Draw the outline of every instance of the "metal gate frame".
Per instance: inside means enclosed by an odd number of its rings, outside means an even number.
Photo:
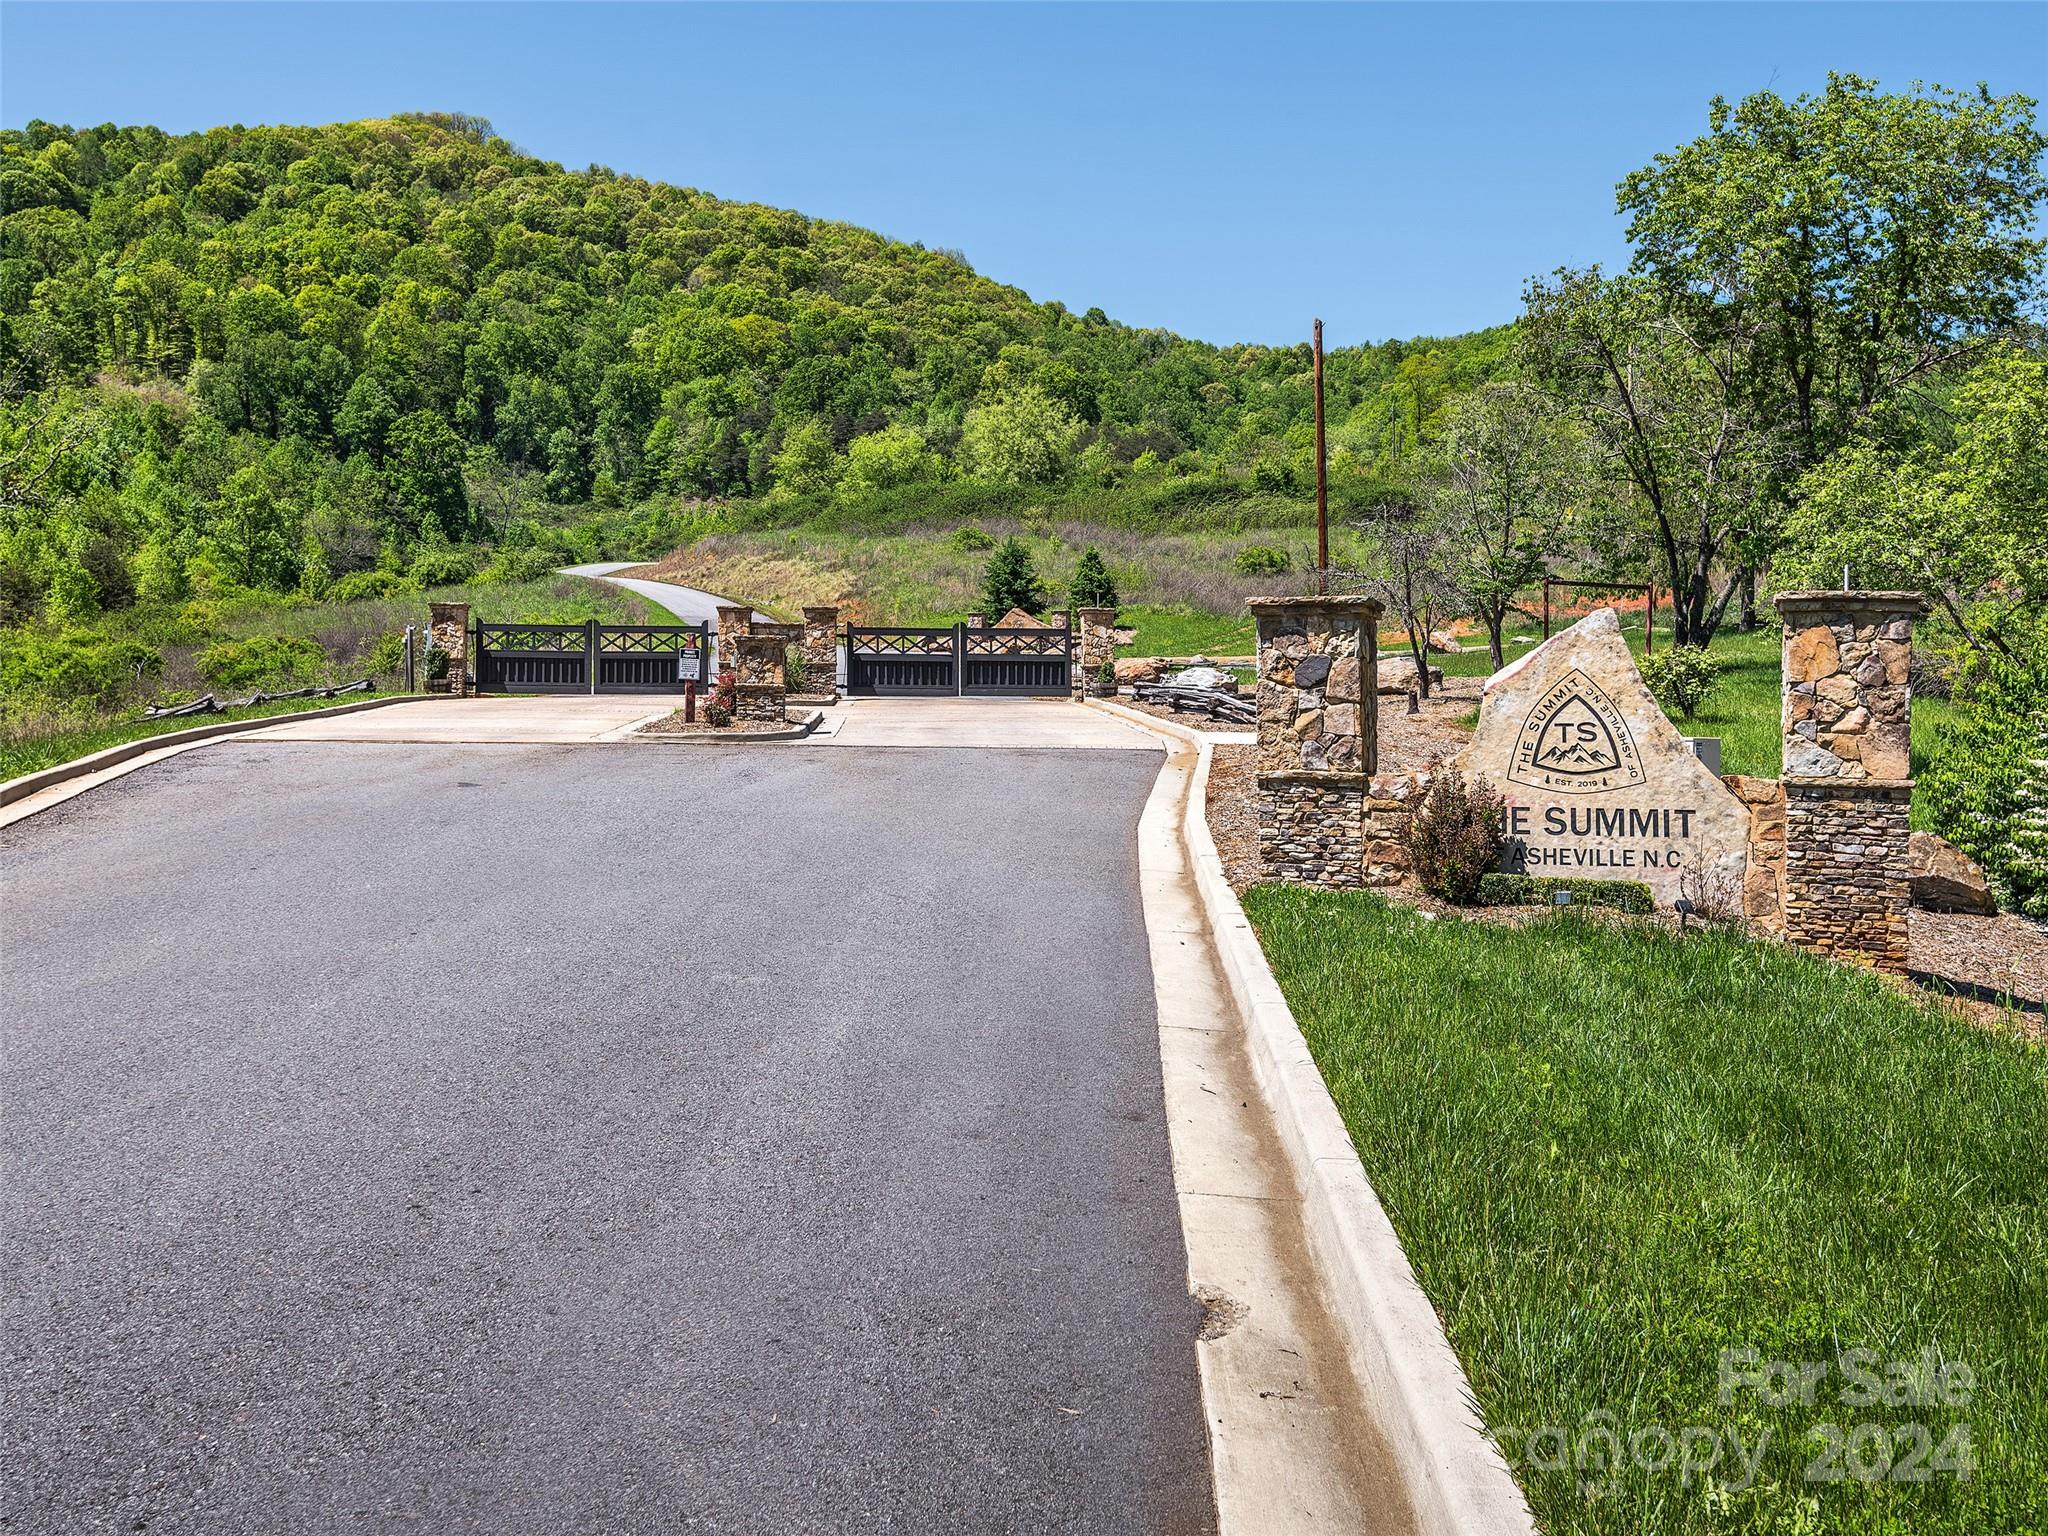
[[[687,681],[705,682],[710,640],[709,625],[604,625],[593,619],[580,624],[499,624],[478,620],[471,635],[478,691],[519,694],[680,693]]]
[[[1071,627],[972,628],[962,623],[950,627],[860,626],[849,623],[845,630],[848,696],[1067,696],[1071,693],[1074,659],[1074,635]]]

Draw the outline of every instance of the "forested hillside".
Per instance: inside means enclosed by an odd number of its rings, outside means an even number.
[[[11,394],[0,417],[0,619],[61,621],[208,587],[305,591],[387,589],[410,573],[430,581],[475,565],[447,545],[545,543],[549,525],[596,510],[635,552],[655,554],[693,527],[689,512],[707,500],[775,497],[792,515],[826,497],[897,517],[942,485],[1153,482],[1190,503],[1300,491],[1308,475],[1308,349],[1211,346],[1047,304],[976,274],[959,256],[793,213],[523,155],[474,119],[411,117],[317,128],[225,128],[179,138],[148,128],[61,129],[40,123],[0,134],[0,336]],[[1327,370],[1340,469],[1399,456],[1454,391],[1486,376],[1506,347],[1499,333],[1333,352]]]

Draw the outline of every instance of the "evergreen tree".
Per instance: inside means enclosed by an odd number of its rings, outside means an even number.
[[[1120,601],[1119,593],[1099,549],[1091,544],[1084,551],[1077,565],[1070,589],[1070,597],[1074,606],[1116,608]]]
[[[1045,607],[1045,594],[1030,554],[1019,538],[1013,535],[1004,540],[991,555],[983,574],[980,610],[986,622],[993,626],[1013,607],[1036,616]]]

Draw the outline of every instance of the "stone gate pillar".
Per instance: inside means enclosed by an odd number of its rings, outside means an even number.
[[[427,691],[444,691],[460,697],[468,695],[469,639],[471,609],[469,604],[452,602],[431,602],[428,631],[432,646],[447,653],[449,662],[446,680],[438,689],[429,677]]]
[[[749,633],[735,641],[732,665],[736,674],[735,719],[782,722],[786,719],[786,678],[784,660],[788,641],[784,635]]]
[[[1367,783],[1377,761],[1376,635],[1381,604],[1360,596],[1250,599],[1257,632],[1257,730],[1256,772],[1260,854],[1266,872],[1277,878],[1337,888],[1356,888],[1365,885],[1365,806]]]
[[[803,648],[807,673],[806,692],[824,697],[834,694],[837,688],[839,611],[836,606],[805,606],[802,610],[804,631]]]
[[[1784,887],[1786,936],[1803,947],[1893,972],[1905,970],[1910,902],[1909,835],[1911,793],[1909,672],[1913,621],[1927,612],[1925,597],[1915,592],[1805,591],[1782,593],[1774,600],[1783,624]]]
[[[751,631],[752,610],[749,606],[720,604],[716,608],[716,670],[737,669],[738,659],[738,641]]]
[[[1075,696],[1082,696],[1094,683],[1097,674],[1104,663],[1114,664],[1116,639],[1115,626],[1117,609],[1110,607],[1081,607],[1076,610],[1076,632],[1072,690]]]

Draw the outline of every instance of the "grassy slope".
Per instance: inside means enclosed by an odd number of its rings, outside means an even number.
[[[1970,1536],[2043,1531],[2048,1498],[2048,1223],[2039,1150],[2048,1137],[2048,1055],[1954,1022],[1872,980],[1779,946],[1554,918],[1524,929],[1420,917],[1376,899],[1271,887],[1251,891],[1246,904],[1374,1182],[1471,1378],[1486,1419],[1515,1458],[1528,1431],[1612,1412],[1623,1436],[1651,1426],[1773,1433],[1758,1484],[1746,1492],[1637,1471],[1604,1482],[1517,1465],[1540,1521],[1550,1533],[1824,1532]],[[1748,1345],[1770,1359],[1829,1361],[1855,1345],[1898,1359],[1929,1347],[1975,1368],[1981,1385],[1968,1408],[1864,1409],[1844,1405],[1838,1376],[1812,1407],[1716,1402],[1718,1351]],[[1970,1481],[1807,1483],[1802,1470],[1821,1448],[1814,1425],[1925,1422],[1938,1443],[1956,1421],[1970,1423],[1978,1471]]]
[[[219,722],[281,716],[337,706],[386,695],[380,692],[329,699],[285,700],[211,714],[160,720],[136,719],[0,742],[0,782],[122,744]]]
[[[248,594],[207,601],[178,610],[130,610],[101,618],[97,628],[109,636],[138,639],[161,651],[164,670],[151,689],[105,711],[77,709],[55,714],[21,713],[0,719],[0,762],[24,764],[7,770],[7,778],[151,731],[118,732],[152,724],[139,719],[141,709],[150,702],[179,702],[206,692],[247,693],[248,688],[214,689],[197,669],[207,645],[264,634],[311,638],[321,645],[327,661],[312,674],[267,679],[259,686],[280,690],[308,684],[339,684],[369,676],[387,688],[397,683],[395,674],[376,672],[371,655],[379,637],[398,634],[408,623],[425,627],[429,600],[469,601],[478,616],[492,621],[577,622],[590,618],[623,623],[667,623],[675,617],[652,602],[608,584],[577,577],[553,576],[530,582],[443,588],[351,603],[288,601]]]

